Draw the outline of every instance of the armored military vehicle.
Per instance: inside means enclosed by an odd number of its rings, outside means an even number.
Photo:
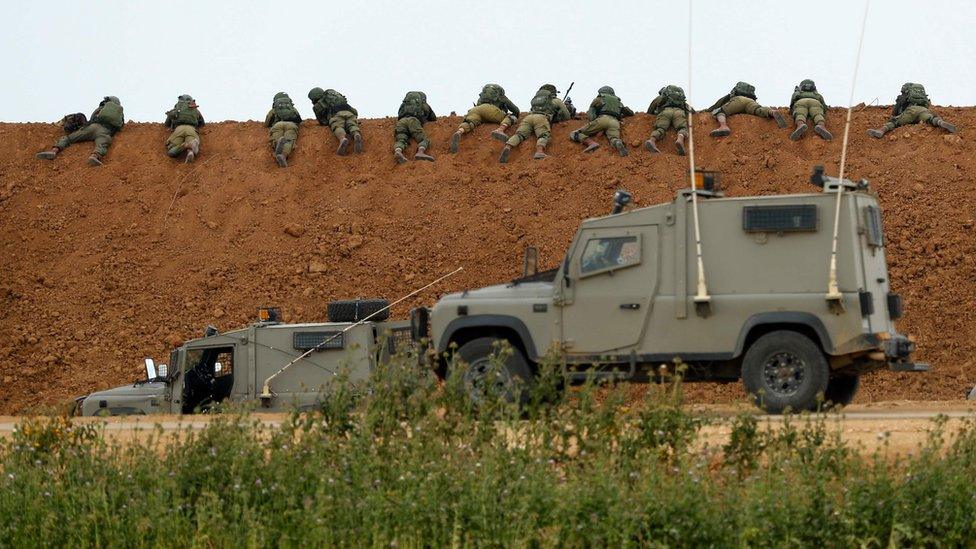
[[[77,412],[83,416],[167,413],[177,414],[201,411],[222,403],[257,402],[266,412],[315,408],[338,378],[350,382],[361,382],[369,376],[378,361],[402,351],[413,341],[409,321],[387,321],[388,312],[386,300],[353,300],[329,303],[329,323],[286,324],[280,321],[280,312],[274,308],[261,309],[258,321],[244,328],[221,333],[212,327],[207,328],[203,337],[189,341],[170,352],[169,363],[157,366],[152,359],[146,359],[146,378],[129,385],[94,393],[77,399]]]
[[[558,268],[536,273],[537,252],[527,251],[525,275],[513,282],[446,295],[430,311],[432,345],[439,353],[437,368],[440,375],[449,375],[451,348],[467,367],[463,372],[464,384],[473,394],[491,386],[516,399],[518,383],[531,384],[537,365],[548,358],[561,364],[571,381],[589,376],[644,380],[683,364],[687,381],[742,381],[759,406],[770,412],[813,409],[824,400],[843,405],[853,400],[861,375],[884,367],[899,371],[926,371],[929,365],[910,361],[914,340],[898,332],[893,322],[902,315],[902,299],[890,291],[881,214],[877,199],[864,179],[857,183],[824,176],[819,166],[811,180],[824,191],[806,194],[726,198],[717,187],[715,174],[702,174],[700,186],[680,192],[672,202],[625,211],[630,195],[619,191],[612,215],[584,221]],[[835,292],[827,291],[835,212],[839,210]],[[514,349],[500,367],[492,357],[502,340]],[[702,262],[697,261],[693,199],[697,200]],[[699,274],[707,281],[707,295],[700,295]]]

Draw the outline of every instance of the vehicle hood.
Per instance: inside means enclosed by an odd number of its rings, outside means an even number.
[[[168,385],[160,380],[152,382],[132,384],[95,392],[78,399],[78,413],[83,416],[88,416],[104,414],[113,415],[143,414],[164,412],[164,403],[169,390]]]
[[[151,397],[164,395],[167,389],[167,384],[163,382],[148,382],[128,385],[91,393],[85,398],[114,397]]]
[[[445,295],[442,300],[468,300],[491,299],[502,299],[523,298],[528,299],[551,298],[553,291],[553,284],[549,282],[531,282],[516,284],[500,284],[477,289]]]

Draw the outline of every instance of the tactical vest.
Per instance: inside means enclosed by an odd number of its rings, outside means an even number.
[[[683,90],[679,87],[669,85],[662,89],[660,93],[664,98],[661,104],[661,108],[675,108],[684,109],[686,104],[686,98]]]
[[[930,101],[924,89],[921,85],[912,85],[907,91],[905,95],[907,104],[917,106],[927,107],[930,105]]]
[[[124,114],[121,105],[112,101],[107,101],[101,106],[97,115],[93,121],[100,124],[111,128],[117,131],[122,129],[124,122]]]
[[[335,90],[329,89],[324,94],[320,101],[329,111],[330,113],[334,113],[341,109],[339,108],[348,106],[346,97]]]
[[[794,93],[795,100],[811,98],[809,99],[815,99],[822,102],[822,98],[818,92],[812,91],[798,91]]]
[[[414,117],[421,121],[426,120],[426,111],[424,107],[425,103],[422,97],[417,92],[409,92],[405,97],[401,105],[399,112],[399,118],[410,117]]]
[[[483,89],[479,95],[477,103],[478,105],[485,104],[491,104],[503,109],[505,103],[504,98],[505,93],[503,88],[496,84],[488,84],[483,87]]]
[[[63,119],[63,127],[66,134],[72,133],[84,127],[88,124],[88,118],[82,113],[74,113],[65,116]]]
[[[302,120],[300,114],[294,106],[292,101],[289,97],[285,96],[274,100],[272,110],[277,121],[286,121],[300,124]]]
[[[545,89],[540,89],[532,99],[530,103],[530,112],[535,113],[543,114],[551,119],[555,114],[557,110],[556,106],[552,103],[555,96],[551,90]]]
[[[171,112],[173,113],[172,120],[174,126],[181,125],[188,125],[197,126],[199,122],[198,115],[196,109],[190,107],[190,101],[178,101]]]
[[[754,100],[757,98],[755,94],[755,87],[752,85],[745,82],[738,82],[735,86],[730,93],[731,97],[742,96],[750,98]]]
[[[613,117],[619,119],[622,111],[622,103],[618,96],[608,94],[600,94],[599,96],[602,100],[603,104],[600,109],[599,115],[608,115]]]

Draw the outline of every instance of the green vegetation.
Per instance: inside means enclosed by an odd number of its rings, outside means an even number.
[[[595,391],[592,383],[560,400],[551,371],[530,392],[529,403],[521,411],[491,399],[475,411],[452,384],[441,388],[427,372],[401,361],[381,368],[367,387],[348,387],[334,393],[320,413],[292,416],[279,427],[267,427],[245,412],[221,413],[203,430],[173,434],[155,431],[146,443],[108,443],[99,428],[58,418],[26,421],[0,447],[0,546],[400,546],[620,546],[966,546],[976,540],[976,431],[970,426],[948,443],[937,421],[927,443],[909,458],[895,459],[882,450],[866,457],[843,445],[828,418],[793,418],[781,429],[766,430],[747,414],[734,419],[732,436],[723,448],[708,447],[698,437],[705,420],[679,408],[680,384],[654,386],[640,406],[622,407],[622,391]]]

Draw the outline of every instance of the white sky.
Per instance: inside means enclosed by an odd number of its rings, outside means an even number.
[[[6,4],[0,41],[0,73],[6,76],[0,90],[0,121],[53,121],[70,112],[90,112],[104,95],[119,95],[130,120],[159,122],[181,92],[195,96],[207,121],[263,119],[276,92],[288,91],[305,117],[312,117],[307,91],[315,85],[342,90],[363,117],[393,116],[406,90],[425,90],[436,113],[465,112],[485,82],[499,82],[523,109],[539,84],[553,81],[562,92],[572,80],[576,105],[584,106],[602,84],[612,85],[628,106],[643,110],[662,85],[673,82],[688,88],[687,3],[680,1],[527,1],[393,0],[257,2],[224,0],[185,2],[47,0]],[[847,105],[863,8],[863,1],[697,0],[694,5],[693,87],[689,99],[696,108],[706,108],[740,79],[756,84],[760,103],[785,106],[796,83],[811,76],[830,105]],[[976,97],[976,0],[873,0],[870,10],[855,101],[891,103],[904,81],[921,82],[939,105],[975,105]]]

